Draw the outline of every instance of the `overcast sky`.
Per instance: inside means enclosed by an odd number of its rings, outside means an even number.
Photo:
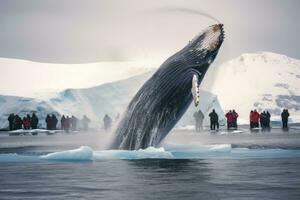
[[[0,0],[0,57],[24,59],[41,62],[56,63],[84,63],[108,61],[129,61],[160,62],[181,48],[199,32],[207,26],[216,23],[216,19],[225,24],[226,38],[218,58],[217,63],[231,59],[245,52],[269,51],[283,54],[300,59],[300,42],[299,38],[300,28],[300,0],[253,0],[249,1],[237,0],[147,0],[97,0],[93,1],[79,0]],[[5,72],[5,66],[1,65],[1,70]]]

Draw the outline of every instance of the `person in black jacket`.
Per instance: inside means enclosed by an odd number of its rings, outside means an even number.
[[[46,116],[45,123],[46,121],[46,128],[47,130],[51,130],[51,118],[49,114]]]
[[[14,113],[11,113],[8,118],[9,124],[9,129],[10,131],[14,130],[14,117],[15,117]]]
[[[52,114],[51,119],[51,130],[56,130],[58,121],[57,116],[56,118],[55,114]]]
[[[282,113],[281,112],[282,124],[282,128],[284,129],[288,129],[288,118],[290,114],[289,113],[287,109],[284,109]]]
[[[215,111],[215,110],[214,108],[210,114],[209,113],[210,121],[210,128],[211,130],[215,130],[217,126],[217,129],[219,129],[218,120],[218,115]]]
[[[20,118],[17,114],[16,116],[15,114],[13,123],[14,129],[14,130],[21,129],[22,129],[22,126],[23,122],[21,118],[21,116]]]
[[[31,122],[31,128],[33,129],[37,129],[38,123],[39,121],[38,117],[34,114],[36,113],[33,113],[31,119],[30,124]]]
[[[266,128],[269,129],[270,129],[270,123],[271,115],[267,110],[266,115],[267,119],[266,122]]]

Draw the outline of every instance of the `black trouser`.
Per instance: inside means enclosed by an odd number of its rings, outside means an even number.
[[[232,126],[232,127],[237,128],[237,119],[234,119]]]
[[[13,122],[9,122],[9,129],[12,130],[13,130]]]
[[[219,128],[218,122],[214,121],[211,121],[210,125],[210,129],[212,130],[216,130],[215,129],[217,125],[217,128]]]
[[[282,119],[282,128],[288,128],[288,120],[286,119]]]
[[[253,126],[253,122],[250,122],[250,127],[251,129],[255,126]]]
[[[227,122],[227,127],[228,131],[231,127],[234,127],[233,122]]]
[[[259,127],[259,123],[257,122],[250,122],[250,128],[258,128]]]

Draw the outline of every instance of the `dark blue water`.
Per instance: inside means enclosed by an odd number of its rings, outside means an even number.
[[[185,136],[174,134],[164,145],[164,149],[154,149],[143,152],[109,151],[98,149],[93,137],[91,141],[77,140],[79,136],[35,137],[0,137],[0,199],[114,199],[240,199],[300,199],[300,151],[299,134],[255,135],[200,136],[189,133]],[[74,159],[66,159],[70,154],[64,154],[62,159],[44,159],[40,157],[54,151],[63,151],[77,147],[78,149],[78,144],[89,145],[93,150],[91,159],[78,160]],[[201,141],[206,141],[206,144],[189,144],[180,137],[191,138]],[[76,158],[77,154],[81,155],[89,151],[85,149],[72,154],[72,158]],[[236,145],[228,145],[228,140],[233,141]],[[185,144],[173,144],[179,140]],[[88,159],[90,154],[84,154]],[[62,158],[61,154],[55,158]]]
[[[239,199],[300,199],[300,158],[295,159],[276,159],[224,160],[192,160],[188,159],[168,160],[163,159],[127,160],[109,160],[98,162],[49,162],[27,163],[1,163],[0,168],[1,185],[0,192],[0,199],[121,199]]]

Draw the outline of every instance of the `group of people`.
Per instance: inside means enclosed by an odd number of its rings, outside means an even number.
[[[257,110],[252,111],[251,109],[249,118],[250,124],[250,129],[257,128],[258,128],[260,123],[261,128],[265,129],[269,129],[270,127],[270,122],[271,114],[267,111],[260,112],[262,113],[260,115],[257,111]]]
[[[29,114],[28,114],[22,118],[18,115],[16,115],[12,113],[8,116],[9,128],[10,131],[20,129],[28,130],[31,129],[37,129],[38,127],[39,120],[35,113],[33,113],[31,117]],[[71,117],[62,115],[61,120],[61,129],[67,131],[67,133],[70,129],[74,131],[77,130],[79,119],[72,115]],[[48,114],[45,119],[46,125],[46,129],[49,130],[55,130],[57,129],[58,119],[55,114]],[[85,114],[80,122],[82,123],[83,130],[87,131],[88,129],[88,125],[91,121]]]
[[[69,132],[70,128],[72,131],[76,131],[78,125],[79,119],[73,115],[71,117],[63,115],[61,119],[61,129],[67,132]],[[88,130],[88,125],[91,121],[85,114],[81,120],[80,120],[82,124],[83,130],[86,131]]]
[[[51,115],[48,114],[46,117],[45,121],[46,123],[46,129],[49,130],[56,130],[57,125],[58,121],[57,117],[53,114]]]
[[[37,116],[36,116],[34,112],[31,117],[29,114],[28,114],[22,118],[18,115],[16,115],[13,113],[11,113],[8,117],[9,126],[9,130],[15,130],[24,128],[25,130],[32,129],[37,129],[38,124],[39,120]]]
[[[237,119],[239,116],[237,112],[233,109],[234,110],[228,110],[230,111],[226,113],[225,116],[227,120],[227,128],[228,130],[234,128],[232,129],[237,129]]]
[[[263,130],[270,129],[271,115],[269,111],[264,111],[260,113],[256,110],[251,110],[249,118],[250,124],[250,129],[253,129],[261,127]],[[233,109],[234,110],[229,110],[225,115],[227,123],[227,129],[237,129],[237,120],[239,116],[239,114]],[[209,114],[210,122],[210,130],[214,130],[219,129],[219,117],[214,108]],[[200,131],[202,129],[202,125],[204,117],[204,116],[200,109],[199,111],[195,112],[194,115],[196,127],[196,131]],[[288,128],[288,119],[290,114],[289,113],[287,109],[284,109],[282,113],[281,112],[282,126],[283,130]]]

